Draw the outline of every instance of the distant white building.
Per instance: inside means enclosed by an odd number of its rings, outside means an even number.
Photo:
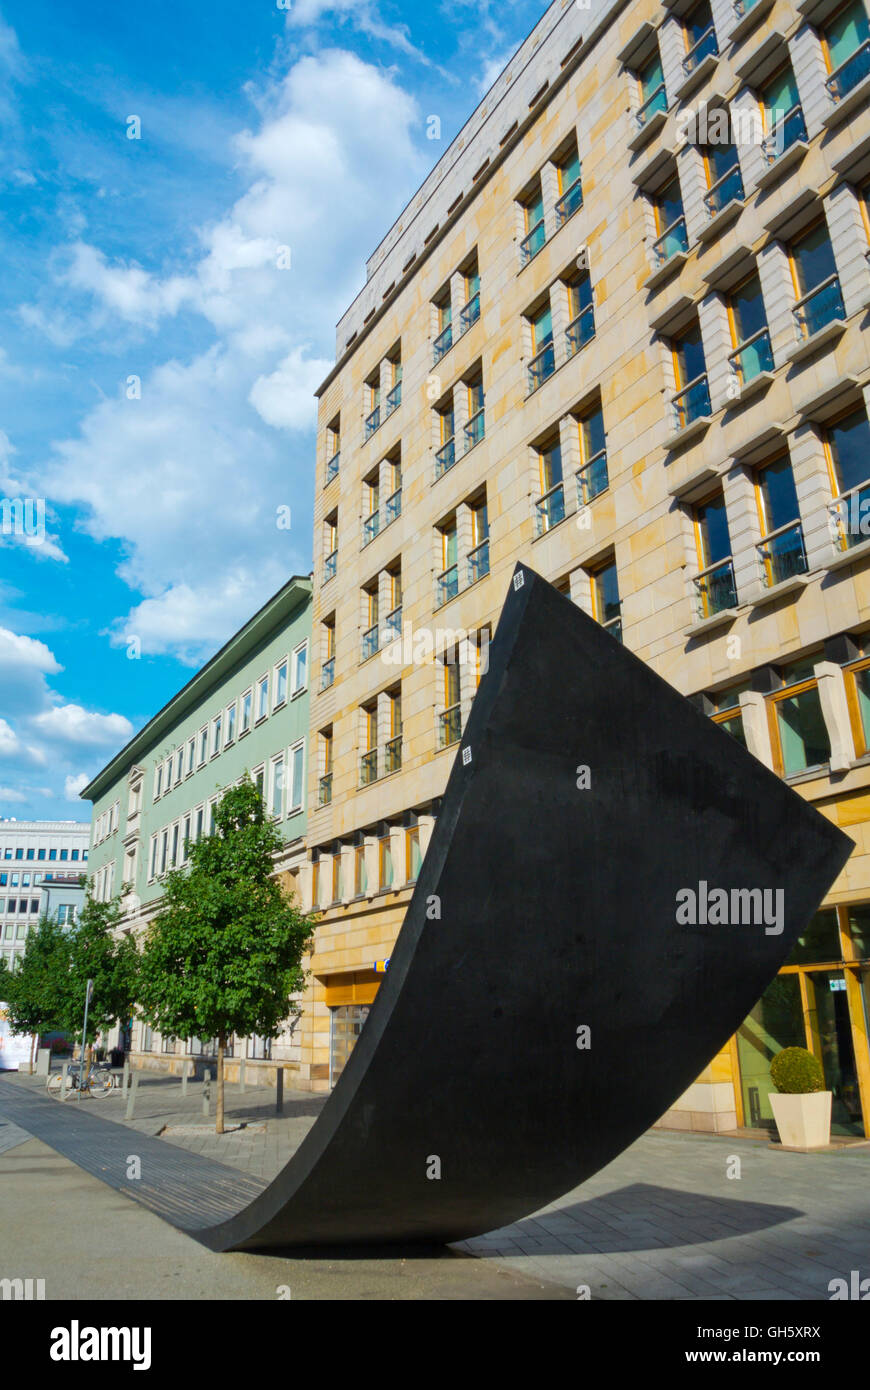
[[[21,821],[0,818],[0,954],[12,968],[24,948],[28,932],[45,912],[63,922],[74,920],[84,895],[84,888],[79,883],[79,875],[87,875],[90,822],[68,821]]]

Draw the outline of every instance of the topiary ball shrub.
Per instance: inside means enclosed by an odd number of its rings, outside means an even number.
[[[807,1094],[825,1090],[825,1080],[822,1066],[818,1059],[807,1049],[799,1047],[790,1047],[779,1052],[772,1060],[770,1066],[771,1078],[778,1092],[784,1094]]]

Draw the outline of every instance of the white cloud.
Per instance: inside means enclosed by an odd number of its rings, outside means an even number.
[[[391,45],[398,50],[416,58],[428,67],[432,63],[421,50],[411,43],[407,25],[390,25],[381,19],[376,6],[363,0],[295,0],[287,9],[287,28],[314,27],[322,20],[336,16],[353,24],[357,29],[373,38]]]
[[[5,628],[0,628],[0,672],[6,674],[19,670],[34,671],[46,674],[56,674],[63,669],[57,662],[49,648],[41,641],[15,633]]]
[[[86,773],[77,773],[66,777],[64,784],[64,795],[66,800],[73,801],[78,801],[81,792],[90,780]]]
[[[13,730],[6,720],[0,718],[0,756],[8,756],[18,752],[21,746],[17,737]]]
[[[141,400],[126,400],[122,378],[115,396],[98,403],[82,421],[78,435],[60,442],[27,482],[52,501],[81,509],[80,527],[98,541],[120,541],[125,556],[118,573],[142,599],[112,625],[115,643],[137,634],[144,652],[175,652],[188,662],[206,657],[291,575],[310,570],[311,536],[308,519],[290,533],[276,527],[276,509],[290,504],[294,517],[308,517],[313,484],[315,387],[330,368],[331,327],[362,284],[364,253],[382,234],[426,171],[412,134],[420,125],[419,108],[389,74],[337,49],[302,58],[258,97],[259,121],[236,137],[235,152],[246,190],[213,226],[201,230],[199,262],[162,278],[130,264],[111,263],[99,249],[74,240],[63,263],[69,320],[75,324],[100,315],[105,333],[125,324],[146,330],[183,306],[204,316],[213,333],[213,344],[187,361],[168,361],[143,377]],[[290,269],[281,268],[281,247],[290,249]]]
[[[133,734],[133,726],[127,718],[118,714],[103,715],[86,710],[78,704],[71,703],[58,705],[37,715],[30,721],[32,728],[48,740],[82,746],[110,747],[124,745]]]

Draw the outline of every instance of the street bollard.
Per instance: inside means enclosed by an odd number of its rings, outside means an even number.
[[[188,1072],[189,1068],[189,1059],[184,1059],[182,1067],[181,1092],[182,1097],[186,1099],[187,1093]]]
[[[122,1079],[121,1084],[122,1093],[126,1094],[129,1083],[130,1075],[130,1065],[129,1061],[125,1061],[123,1065]]]
[[[245,1059],[241,1058],[239,1064],[239,1089],[240,1093],[244,1093],[245,1089]]]
[[[132,1074],[131,1082],[128,1094],[125,1116],[126,1120],[134,1117],[134,1110],[139,1081],[139,1071]]]
[[[278,1066],[276,1074],[276,1114],[283,1114],[283,1084],[284,1080],[283,1067]]]
[[[65,1101],[67,1092],[67,1084],[69,1067],[69,1063],[63,1063],[61,1069],[61,1090],[60,1097],[61,1101]]]
[[[209,1069],[205,1069],[203,1081],[202,1106],[202,1111],[203,1115],[208,1116],[210,1112],[210,1088],[211,1074]]]

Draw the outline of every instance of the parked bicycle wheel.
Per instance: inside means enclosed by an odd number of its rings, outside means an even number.
[[[96,1097],[101,1097],[109,1094],[113,1087],[111,1073],[103,1070],[98,1070],[91,1073],[87,1083],[90,1093]]]
[[[59,1071],[51,1074],[48,1079],[46,1085],[47,1090],[52,1096],[61,1096],[63,1076]],[[68,1093],[73,1089],[75,1084],[73,1075],[68,1074],[66,1080],[66,1088]]]

